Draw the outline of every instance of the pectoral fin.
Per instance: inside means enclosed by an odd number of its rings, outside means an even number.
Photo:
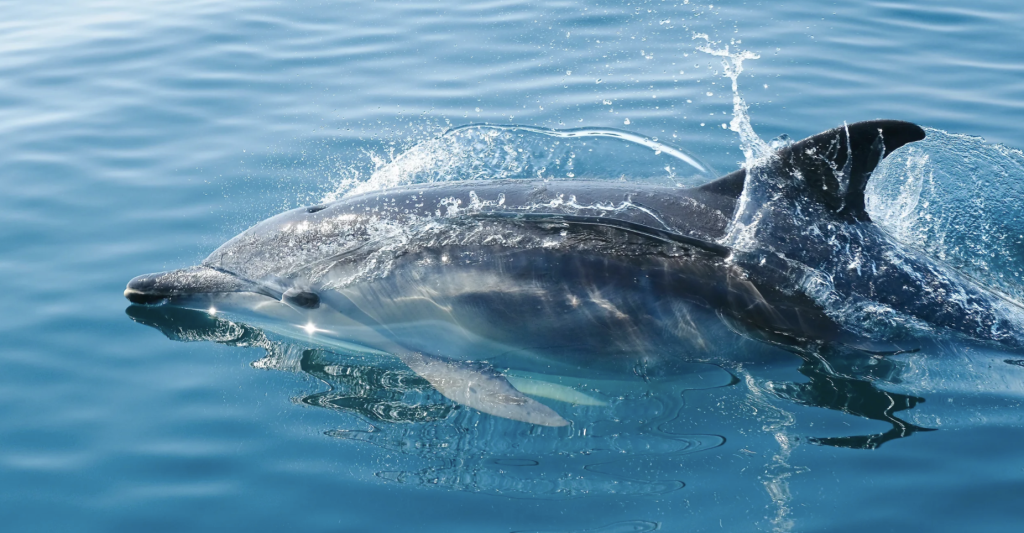
[[[594,406],[606,406],[607,402],[586,394],[566,385],[538,378],[524,374],[514,374],[510,372],[505,377],[517,390],[530,395],[546,398],[575,405]]]
[[[429,382],[441,394],[453,401],[491,415],[544,426],[556,427],[568,425],[567,421],[547,406],[528,397],[518,390],[503,376],[486,367],[442,359],[411,352],[398,354],[402,361],[411,369]]]

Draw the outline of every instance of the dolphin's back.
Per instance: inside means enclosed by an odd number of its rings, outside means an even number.
[[[302,276],[318,278],[332,263],[359,250],[392,248],[399,243],[456,243],[484,230],[494,232],[486,238],[491,244],[509,246],[542,246],[521,222],[532,220],[535,224],[572,222],[616,226],[621,230],[652,234],[721,250],[714,242],[723,235],[735,206],[735,198],[692,189],[602,181],[573,181],[510,180],[506,181],[465,181],[406,186],[357,195],[326,204],[295,209],[270,218],[225,243],[204,260],[203,265],[222,269],[253,280]]]

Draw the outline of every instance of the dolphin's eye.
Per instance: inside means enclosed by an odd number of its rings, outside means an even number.
[[[305,291],[295,288],[289,288],[282,296],[283,301],[295,306],[307,309],[317,309],[320,305],[320,298],[316,293]]]
[[[311,206],[307,208],[307,213],[315,213],[323,210],[327,208],[327,204],[321,204],[319,205]]]

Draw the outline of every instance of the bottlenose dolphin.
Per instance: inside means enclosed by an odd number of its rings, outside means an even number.
[[[451,400],[493,415],[550,427],[568,424],[557,412],[514,387],[515,379],[494,369],[522,365],[554,374],[585,368],[643,373],[669,360],[706,359],[738,332],[798,351],[824,345],[890,354],[913,348],[905,340],[908,331],[937,328],[984,340],[1017,346],[1022,325],[1008,303],[941,264],[896,244],[871,222],[864,205],[865,184],[879,162],[897,148],[926,137],[919,125],[882,119],[843,126],[793,144],[755,164],[693,189],[610,180],[470,180],[394,187],[288,211],[260,223],[223,244],[198,266],[132,278],[123,294],[135,305],[168,305],[231,315],[279,334],[345,350],[394,355]],[[534,396],[556,398],[558,389],[520,379],[517,384]]]

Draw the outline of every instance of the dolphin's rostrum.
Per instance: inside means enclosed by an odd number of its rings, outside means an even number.
[[[901,248],[872,224],[864,206],[864,188],[873,169],[890,152],[926,136],[921,127],[905,122],[879,120],[840,127],[793,144],[767,160],[694,189],[611,180],[470,180],[395,187],[343,198],[335,202],[291,210],[260,223],[222,245],[198,266],[134,278],[124,293],[133,304],[164,304],[232,315],[276,333],[341,349],[395,355],[450,400],[498,416],[550,427],[568,424],[554,409],[519,391],[498,369],[524,365],[556,374],[583,368],[612,372],[656,371],[664,361],[706,357],[738,329],[746,335],[801,351],[825,344],[872,352],[894,353],[914,347],[907,334],[920,327],[947,330],[978,339],[1017,345],[1020,325],[1001,300],[942,265]],[[531,387],[530,393],[545,398],[544,387]]]

